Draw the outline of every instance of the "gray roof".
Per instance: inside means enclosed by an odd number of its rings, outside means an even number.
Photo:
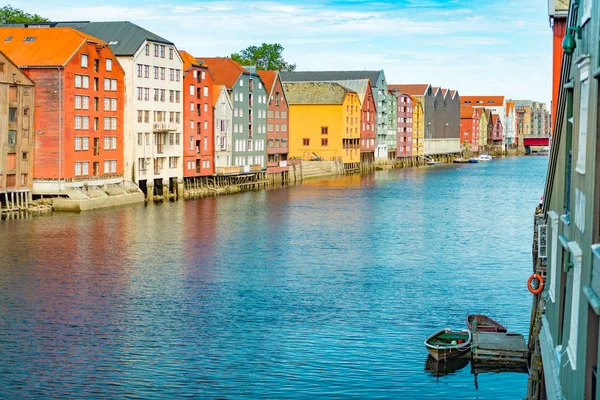
[[[334,82],[289,82],[284,84],[284,88],[288,104],[342,104],[346,95],[350,91],[339,84]]]
[[[100,22],[90,22],[84,21],[82,22],[57,22],[55,26],[60,27],[72,27],[85,33],[103,40],[109,44],[114,54],[118,56],[130,56],[135,54],[145,40],[172,45],[173,43],[135,24],[128,21]],[[116,44],[111,44],[111,42],[116,42]]]
[[[351,80],[365,79],[369,79],[373,88],[378,84],[380,75],[383,71],[379,70],[377,71],[295,71],[291,72],[281,71],[280,74],[283,82],[308,82],[312,81],[315,82]]]
[[[368,79],[359,79],[355,80],[347,80],[335,81],[351,91],[355,92],[358,94],[361,105],[364,104],[366,94],[368,89],[369,81]]]

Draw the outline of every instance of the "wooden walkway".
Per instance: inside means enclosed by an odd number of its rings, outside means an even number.
[[[472,361],[474,365],[481,364],[485,364],[489,366],[527,366],[528,355],[529,351],[523,335],[515,333],[498,333],[476,332],[473,334],[472,357]]]

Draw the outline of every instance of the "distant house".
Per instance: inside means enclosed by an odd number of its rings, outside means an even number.
[[[375,159],[388,159],[388,142],[387,138],[388,134],[388,87],[385,75],[383,70],[377,71],[305,71],[281,72],[282,82],[323,82],[342,81],[362,79],[369,79],[374,98],[376,105],[377,114],[376,123],[376,140]]]
[[[469,105],[463,105],[461,108],[461,122],[460,126],[461,136],[461,144],[463,147],[470,146],[471,150],[475,153],[479,151],[479,110]]]
[[[230,170],[233,166],[232,137],[233,115],[233,106],[225,85],[213,85],[213,96],[214,128],[215,158],[214,163],[215,167],[222,171]]]
[[[413,155],[418,156],[423,156],[424,132],[424,116],[422,103],[420,99],[416,96],[411,96],[412,102],[413,113],[412,118],[413,123],[412,132],[412,137]]]
[[[403,157],[411,157],[416,154],[417,150],[414,146],[413,139],[413,99],[408,93],[393,92],[397,99],[397,148],[396,157],[400,158]]]
[[[507,148],[513,148],[517,145],[516,132],[516,120],[515,105],[514,101],[506,101],[506,108],[504,122],[503,126],[504,132],[504,143]]]
[[[487,120],[491,119],[488,112],[483,108],[479,108],[476,110],[480,113],[479,118],[479,152],[484,152],[489,151],[488,140],[488,131],[491,122]]]
[[[503,151],[503,128],[501,120],[501,116],[497,114],[492,114],[492,127],[493,131],[492,138],[493,142],[494,150],[499,151]]]
[[[36,148],[33,160],[33,193],[52,195],[64,193],[66,187],[102,186],[108,184],[119,184],[123,182],[124,110],[124,71],[106,42],[71,28],[18,28],[6,27],[0,29],[0,49],[39,87],[35,92],[35,113],[33,127],[29,128],[27,135],[33,141],[34,131]]]
[[[232,157],[233,166],[237,167],[237,170],[216,168],[216,174],[243,174],[254,173],[266,170],[266,160],[267,117],[268,95],[261,79],[254,68],[242,66],[230,58],[222,57],[215,58],[197,57],[197,60],[208,66],[213,78],[214,84],[225,86],[229,95],[233,106]]]
[[[258,71],[266,89],[268,98],[267,115],[267,173],[280,173],[288,171],[287,161],[289,150],[288,144],[289,136],[289,109],[278,70],[276,71]]]
[[[0,203],[13,202],[27,200],[31,200],[34,160],[35,131],[34,126],[35,102],[35,90],[33,81],[12,61],[0,50],[0,96],[4,109],[0,111],[0,173]]]
[[[358,118],[360,125],[360,162],[368,165],[373,163],[375,159],[376,141],[376,121],[377,115],[375,99],[369,79],[357,79],[353,80],[343,80],[335,81],[346,88],[357,93],[361,104],[361,114]]]
[[[207,67],[201,64],[190,54],[184,51],[179,51],[183,64],[183,142],[182,140],[184,158],[183,162],[184,178],[189,180],[203,176],[211,176],[214,172],[214,147],[213,98],[213,86],[212,77]]]
[[[309,160],[316,157],[326,160],[342,161],[346,169],[356,169],[360,160],[360,122],[361,106],[358,94],[335,82],[287,82],[284,86],[290,110],[290,156]]]
[[[398,91],[417,97],[422,105],[424,117],[424,155],[456,153],[460,151],[460,97],[457,91],[437,87],[433,87],[429,84],[389,84],[390,92]]]

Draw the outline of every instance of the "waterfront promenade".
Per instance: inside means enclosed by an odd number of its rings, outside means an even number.
[[[425,371],[426,353],[422,340],[434,330],[446,326],[463,328],[465,315],[476,312],[494,316],[511,330],[527,335],[531,297],[525,285],[531,269],[531,238],[532,212],[542,191],[547,162],[547,157],[510,157],[476,165],[454,165],[382,171],[369,175],[316,180],[278,190],[253,192],[145,207],[140,205],[77,214],[57,213],[51,218],[6,221],[0,225],[0,342],[4,351],[0,366],[0,398],[57,396],[120,397],[177,397],[272,398],[358,397],[478,399],[487,398],[520,399],[526,394],[527,374],[479,374],[477,391],[469,367],[438,379]]]

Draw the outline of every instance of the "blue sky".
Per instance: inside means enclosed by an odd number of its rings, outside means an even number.
[[[549,102],[551,94],[551,51],[552,35],[547,16],[547,0],[447,0],[404,0],[390,1],[359,0],[245,1],[235,0],[193,1],[189,0],[103,1],[80,0],[76,3],[63,0],[52,1],[29,0],[12,2],[13,6],[57,20],[130,20],[174,42],[178,47],[198,56],[226,56],[250,45],[278,42],[285,47],[284,58],[297,64],[298,70],[362,69],[384,69],[389,83],[426,83],[458,90],[461,95],[504,95],[511,98],[535,100]]]

